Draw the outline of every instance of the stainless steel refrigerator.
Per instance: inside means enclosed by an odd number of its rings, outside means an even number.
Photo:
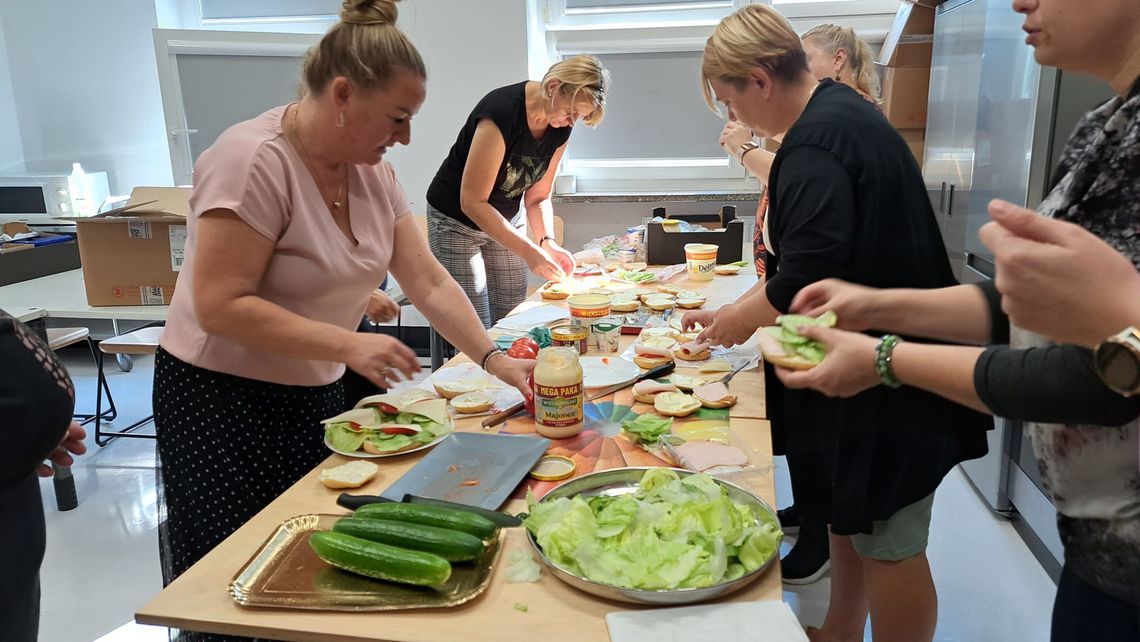
[[[989,220],[987,204],[997,198],[1035,208],[1048,192],[1060,152],[1081,115],[1112,96],[1108,85],[1094,79],[1038,66],[1021,28],[1023,17],[1013,11],[1008,0],[952,0],[940,6],[936,14],[923,176],[957,277],[966,284],[994,278],[993,256],[977,238],[978,229]],[[1056,509],[1043,491],[1032,448],[1019,423],[995,417],[995,429],[989,433],[990,454],[961,466],[983,500],[994,510],[1009,515],[1046,570],[1056,577],[1063,555],[1055,524]]]

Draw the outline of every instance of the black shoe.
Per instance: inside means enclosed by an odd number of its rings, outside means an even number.
[[[804,585],[814,583],[829,571],[830,565],[828,549],[806,539],[796,541],[789,553],[781,559],[781,569],[783,582],[790,585]]]
[[[799,515],[794,504],[784,509],[777,510],[777,515],[780,526],[785,535],[795,535],[799,530],[800,524]]]

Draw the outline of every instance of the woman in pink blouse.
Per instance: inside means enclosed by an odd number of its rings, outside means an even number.
[[[229,128],[197,161],[185,265],[156,362],[154,403],[167,518],[162,533],[165,580],[176,577],[327,456],[318,422],[342,409],[339,379],[347,367],[386,388],[419,370],[413,351],[389,335],[354,333],[371,293],[390,270],[411,300],[441,334],[491,373],[524,391],[534,361],[512,359],[495,349],[464,293],[432,255],[411,214],[406,194],[382,156],[390,146],[410,143],[410,121],[424,100],[426,71],[418,51],[396,25],[395,0],[345,1],[340,20],[308,54],[303,68],[304,98]]]

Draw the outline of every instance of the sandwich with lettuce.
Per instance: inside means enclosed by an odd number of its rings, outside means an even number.
[[[805,326],[835,327],[838,318],[834,312],[828,311],[816,317],[797,315],[782,315],[776,318],[777,325],[762,328],[758,336],[759,346],[765,360],[778,367],[796,370],[804,370],[813,368],[821,363],[826,355],[826,349],[820,342],[806,338],[799,334],[798,329]]]
[[[332,449],[343,454],[356,454],[361,452],[376,455],[390,455],[420,447],[433,442],[451,432],[453,428],[448,412],[446,399],[422,399],[406,402],[392,395],[377,395],[362,400],[355,408],[321,422],[325,430],[325,439]]]

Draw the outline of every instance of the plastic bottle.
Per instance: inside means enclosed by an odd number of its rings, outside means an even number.
[[[75,162],[72,166],[72,171],[68,179],[68,184],[73,206],[72,216],[90,216],[94,213],[95,205],[92,201],[89,179],[79,163]]]

